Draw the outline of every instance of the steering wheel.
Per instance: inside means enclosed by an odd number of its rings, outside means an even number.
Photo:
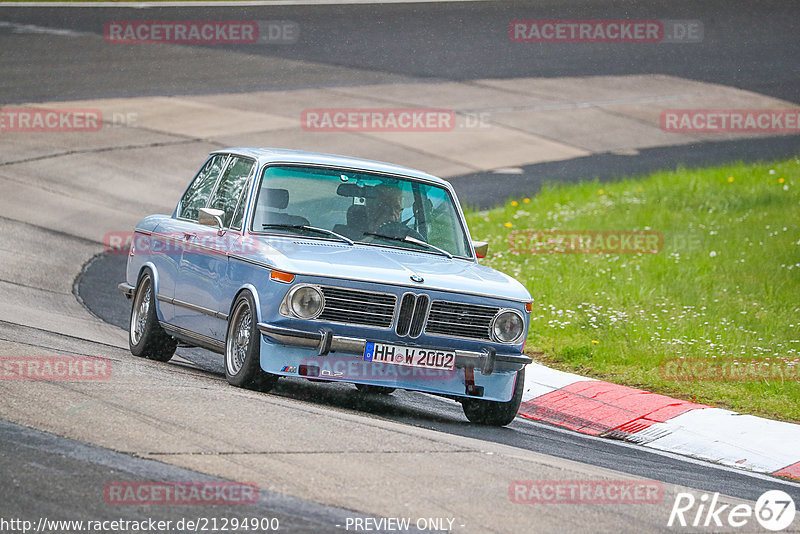
[[[394,221],[385,223],[378,228],[377,233],[381,233],[390,236],[402,239],[406,237],[411,237],[422,241],[426,241],[424,237],[420,233],[401,222]]]

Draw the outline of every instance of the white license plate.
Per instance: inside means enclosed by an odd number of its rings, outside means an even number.
[[[453,370],[455,365],[455,352],[441,349],[429,349],[371,342],[367,342],[365,347],[364,360],[368,361],[393,364],[406,366],[436,369]]]

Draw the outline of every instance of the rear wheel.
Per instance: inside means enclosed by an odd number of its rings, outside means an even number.
[[[464,398],[460,399],[462,404],[463,410],[468,420],[472,423],[490,426],[505,426],[512,422],[516,416],[520,406],[524,385],[524,370],[517,372],[515,385],[513,395],[510,401],[506,402],[500,402],[469,398]]]
[[[155,292],[151,271],[147,270],[141,274],[136,287],[131,311],[129,331],[129,344],[130,350],[133,355],[159,361],[166,362],[173,356],[177,346],[177,340],[168,335],[159,324],[156,311]]]
[[[394,392],[396,388],[380,386],[369,385],[363,384],[355,384],[355,386],[360,392],[370,394],[376,394],[389,395]]]
[[[229,320],[226,338],[225,363],[225,371],[228,382],[234,386],[269,391],[275,384],[279,377],[262,370],[260,364],[260,334],[258,330],[253,297],[247,292],[243,292],[236,300]]]

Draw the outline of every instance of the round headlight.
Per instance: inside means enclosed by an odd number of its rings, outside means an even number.
[[[493,322],[492,329],[493,335],[496,340],[503,343],[509,343],[515,341],[522,335],[524,328],[524,321],[520,314],[510,311],[504,311],[497,315]]]
[[[324,305],[324,299],[322,293],[318,288],[311,286],[302,286],[295,290],[292,295],[289,302],[293,314],[302,319],[310,319],[314,318],[320,314]]]

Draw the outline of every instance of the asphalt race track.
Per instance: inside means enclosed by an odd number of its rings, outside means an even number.
[[[463,202],[487,208],[511,196],[534,193],[547,180],[607,179],[675,167],[787,157],[800,153],[800,135],[698,136],[670,139],[654,128],[630,141],[621,130],[598,140],[594,132],[625,114],[651,118],[654,108],[681,97],[712,107],[788,107],[800,105],[800,5],[793,1],[574,2],[506,2],[218,7],[72,8],[0,6],[0,106],[71,105],[135,111],[135,121],[92,134],[0,132],[0,355],[105,357],[113,367],[110,379],[93,383],[0,381],[0,519],[155,519],[255,517],[279,519],[281,532],[326,532],[354,530],[353,521],[370,517],[452,518],[452,532],[696,532],[717,530],[666,527],[677,492],[719,493],[724,504],[751,503],[767,490],[782,489],[800,505],[800,484],[573,432],[519,418],[502,430],[469,425],[456,402],[401,390],[389,397],[360,394],[352,385],[285,379],[270,393],[235,389],[225,382],[221,357],[202,350],[181,348],[173,362],[161,364],[134,358],[127,349],[128,302],[115,288],[124,277],[125,254],[103,254],[103,235],[128,230],[145,215],[170,210],[206,152],[224,146],[253,143],[353,152],[428,169],[452,180]],[[484,109],[501,128],[497,145],[475,133],[453,135],[437,146],[446,157],[428,151],[408,135],[347,137],[303,132],[290,122],[297,109],[335,105],[354,107],[379,101],[404,102],[418,94],[466,113]],[[701,43],[519,45],[508,40],[508,22],[529,18],[700,20],[705,32]],[[234,20],[293,21],[302,31],[296,43],[275,45],[113,45],[103,41],[103,24],[113,20]],[[664,499],[652,505],[535,505],[510,503],[508,486],[515,480],[651,480],[663,483]],[[104,486],[112,482],[244,482],[258,485],[258,501],[247,506],[119,506],[104,500]],[[501,115],[517,111],[550,114],[575,123],[567,133],[523,129]],[[490,153],[515,135],[545,148],[509,154],[511,172],[502,171],[503,155],[474,156],[484,145]],[[614,108],[595,123],[579,123],[584,108]],[[565,104],[548,101],[583,83],[589,88]],[[246,124],[254,102],[268,129]],[[614,89],[589,103],[584,94],[600,92],[608,82]],[[509,104],[516,96],[543,100],[529,109],[526,103]],[[573,146],[567,141],[574,130],[585,137]],[[757,523],[744,528],[734,532],[759,532]]]
[[[27,68],[23,58],[38,51],[4,46],[3,57],[18,58],[5,72],[2,96],[4,102],[35,101],[151,95],[246,91],[360,83],[370,80],[393,82],[426,79],[461,80],[534,76],[543,77],[659,73],[738,87],[798,103],[797,55],[800,51],[796,31],[797,7],[792,2],[776,1],[753,2],[716,0],[701,2],[588,2],[566,1],[496,3],[492,2],[430,4],[172,8],[125,9],[27,8],[2,8],[3,21],[98,34],[106,22],[113,20],[289,20],[299,22],[304,38],[291,46],[229,47],[228,63],[211,75],[192,64],[168,62],[170,53],[150,47],[145,61],[102,64],[104,51],[100,48],[52,49],[45,59],[36,55],[42,70],[50,69],[49,83],[40,83],[39,70]],[[604,44],[520,47],[508,40],[508,23],[514,19],[648,19],[699,20],[705,22],[702,45],[623,47]],[[276,59],[271,68],[246,69],[252,55]],[[290,68],[288,61],[302,61],[308,68]]]
[[[577,461],[585,461],[588,453],[594,465],[679,485],[684,485],[708,491],[717,491],[745,499],[754,499],[776,483],[773,477],[752,478],[732,470],[721,472],[718,467],[671,456],[664,456],[624,443],[589,437],[520,418],[510,426],[502,429],[483,428],[466,424],[461,407],[454,402],[418,393],[399,391],[389,397],[359,394],[350,384],[311,383],[302,379],[285,379],[270,394],[351,410],[361,411],[403,423],[457,435],[495,442]],[[77,282],[77,293],[89,309],[110,323],[127,328],[131,304],[122,296],[105,290],[109,282],[124,277],[125,255],[101,255],[89,264]],[[224,380],[224,369],[221,357],[201,349],[179,349],[179,354],[199,368]],[[718,479],[722,486],[708,483]],[[800,491],[800,487],[790,487],[790,491]]]

